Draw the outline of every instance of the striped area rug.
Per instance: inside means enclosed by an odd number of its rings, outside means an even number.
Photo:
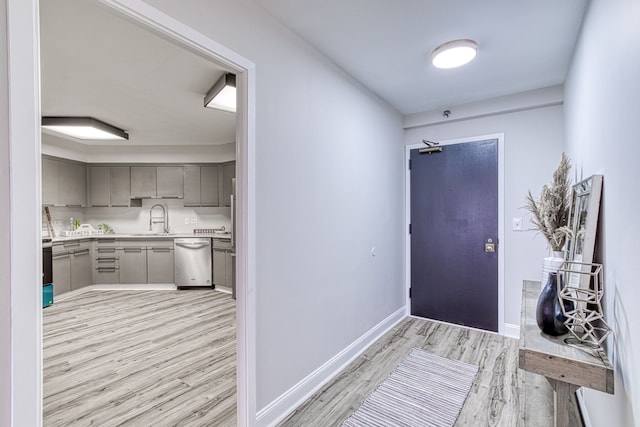
[[[453,426],[460,412],[478,371],[478,367],[473,365],[440,357],[414,347],[405,358],[349,418],[342,423],[342,427],[400,427]]]

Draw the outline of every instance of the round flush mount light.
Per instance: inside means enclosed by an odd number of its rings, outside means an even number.
[[[475,58],[477,51],[478,43],[469,39],[460,39],[447,42],[435,48],[432,53],[432,62],[435,67],[445,69],[458,67],[468,63]]]

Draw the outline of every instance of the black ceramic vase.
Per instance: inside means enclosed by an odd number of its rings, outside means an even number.
[[[553,272],[549,274],[547,283],[542,290],[538,299],[536,310],[536,320],[539,327],[543,333],[554,336],[562,335],[568,332],[567,328],[564,324],[566,318],[563,313],[561,304],[558,298],[558,280],[560,283],[560,290],[563,287],[562,278],[558,273]],[[572,301],[564,301],[565,311],[572,311]]]

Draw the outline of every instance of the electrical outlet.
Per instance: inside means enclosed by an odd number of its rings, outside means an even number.
[[[198,219],[196,218],[191,218],[190,223],[192,224],[196,224],[198,223]]]
[[[522,218],[512,218],[512,227],[513,231],[522,231],[523,229],[522,222]]]

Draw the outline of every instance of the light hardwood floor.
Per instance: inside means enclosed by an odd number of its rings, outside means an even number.
[[[305,402],[282,422],[279,426],[339,426],[388,375],[414,346],[443,357],[478,365],[480,370],[455,426],[502,426],[506,427],[523,426],[553,426],[553,391],[544,377],[524,372],[518,368],[518,341],[497,335],[415,318],[409,318],[382,337],[344,370],[331,382]],[[582,425],[573,412],[572,417],[573,426]]]
[[[44,426],[232,426],[236,424],[236,375],[235,302],[230,295],[210,290],[186,290],[182,291],[88,291],[58,302],[43,310],[44,408]]]

